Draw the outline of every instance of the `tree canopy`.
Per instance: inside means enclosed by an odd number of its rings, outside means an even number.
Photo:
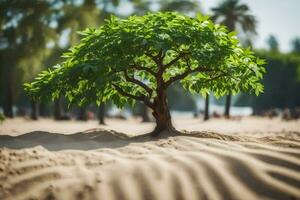
[[[42,59],[49,54],[49,49],[46,48],[48,43],[56,39],[56,35],[54,29],[50,24],[55,17],[53,8],[56,3],[56,1],[47,0],[43,1],[30,0],[26,1],[14,0],[2,0],[0,3],[0,63],[0,102],[3,103],[4,114],[8,117],[13,117],[13,110],[12,108],[16,98],[21,93],[20,88],[21,84],[24,80],[28,81],[31,77],[36,75],[40,71],[40,67]]]
[[[211,91],[218,97],[231,93],[242,91],[254,91],[257,95],[264,90],[260,81],[265,71],[263,67],[264,61],[258,58],[248,49],[243,49],[234,33],[228,32],[225,26],[214,24],[208,17],[199,15],[196,19],[173,12],[159,12],[157,13],[149,13],[143,16],[132,16],[126,19],[121,19],[113,16],[104,25],[97,29],[87,29],[79,33],[83,36],[79,44],[63,55],[65,61],[51,69],[41,72],[33,82],[25,85],[25,89],[32,98],[41,100],[54,99],[63,94],[71,104],[85,105],[94,102],[99,104],[110,99],[118,106],[122,108],[126,103],[133,104],[136,100],[141,101],[154,110],[160,102],[166,100],[161,98],[168,87],[176,81],[180,81],[181,85],[188,91],[205,95]]]

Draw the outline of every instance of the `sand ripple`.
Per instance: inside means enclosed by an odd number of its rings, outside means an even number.
[[[0,199],[18,200],[25,199],[43,199],[47,200],[60,199],[79,199],[132,200],[147,199],[151,200],[160,199],[166,200],[181,199],[195,200],[204,199],[300,199],[300,140],[286,140],[279,138],[257,140],[232,138],[210,138],[183,136],[175,136],[154,141],[144,142],[132,142],[128,145],[118,148],[105,148],[87,151],[73,150],[49,151],[42,147],[37,147],[19,150],[1,148],[0,155]]]

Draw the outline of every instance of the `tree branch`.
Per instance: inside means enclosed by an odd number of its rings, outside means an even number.
[[[154,104],[144,95],[139,96],[133,95],[124,91],[122,88],[117,85],[113,83],[112,84],[113,86],[117,91],[119,93],[123,96],[127,97],[140,101],[144,102],[147,106],[153,109],[154,109]]]
[[[165,54],[162,49],[161,49],[156,56],[153,55],[148,51],[144,54],[149,57],[160,67],[164,66],[163,65],[163,60],[165,56]]]
[[[149,93],[151,99],[151,96],[153,92],[153,90],[145,84],[142,82],[136,79],[129,76],[127,72],[127,70],[124,71],[125,78],[127,81],[135,84],[138,85],[144,89]]]
[[[145,71],[149,73],[155,77],[156,75],[156,73],[152,70],[149,68],[141,66],[135,64],[135,65],[132,66],[134,69],[141,70]]]
[[[200,72],[212,71],[214,70],[205,68],[201,67],[198,67],[194,69],[191,69],[189,66],[188,69],[184,72],[183,73],[178,75],[171,78],[167,81],[165,82],[164,86],[165,88],[172,84],[172,83],[176,81],[184,78],[190,74],[196,72]]]
[[[157,65],[158,63],[157,57],[152,55],[151,53],[147,52],[146,51],[145,55],[152,59]]]
[[[166,69],[174,64],[183,57],[189,53],[182,52],[180,53],[179,53],[177,57],[170,61],[168,64],[164,65],[164,69]]]

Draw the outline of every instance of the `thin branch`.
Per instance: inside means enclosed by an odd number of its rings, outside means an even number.
[[[174,64],[178,61],[183,57],[187,55],[189,53],[182,52],[180,53],[179,53],[177,57],[170,61],[168,64],[164,65],[164,69],[166,69]]]
[[[135,64],[135,65],[132,66],[134,69],[141,70],[145,71],[149,73],[155,77],[156,75],[156,73],[152,70],[149,68],[141,66]]]
[[[219,75],[206,80],[205,82],[207,82],[212,81],[221,77],[224,77],[230,75],[226,73],[223,73],[219,74]]]
[[[119,93],[123,96],[127,97],[140,101],[144,102],[147,106],[153,109],[154,109],[154,104],[144,95],[138,96],[125,92],[122,88],[117,85],[113,83],[112,84],[113,86],[118,92]]]
[[[161,49],[157,55],[156,57],[161,59],[162,58],[163,50]]]
[[[162,49],[161,49],[156,56],[153,55],[148,51],[144,54],[149,57],[159,66],[163,66],[163,60],[165,56],[165,54]]]
[[[141,81],[138,80],[129,76],[127,72],[127,70],[124,71],[125,78],[127,81],[135,84],[141,87],[147,91],[149,93],[150,97],[150,99],[153,91],[149,86],[148,86]]]
[[[163,52],[161,56],[161,60],[162,62],[165,57],[166,55],[166,52]]]
[[[176,81],[184,78],[190,74],[196,72],[202,72],[212,71],[214,70],[205,68],[201,67],[198,67],[194,69],[192,69],[189,67],[186,71],[181,74],[178,75],[171,78],[167,81],[165,82],[164,86],[165,88],[172,84],[172,83]]]
[[[145,55],[152,59],[157,65],[158,62],[157,57],[153,55],[149,52],[146,52]]]

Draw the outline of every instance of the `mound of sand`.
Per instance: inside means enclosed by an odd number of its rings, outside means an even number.
[[[114,148],[100,148],[87,151],[73,150],[49,151],[41,146],[18,150],[0,148],[0,199],[16,200],[27,199],[43,199],[47,200],[58,199],[79,199],[131,200],[146,199],[152,200],[159,199],[169,200],[180,199],[195,200],[204,199],[300,199],[300,138],[298,133],[292,134],[288,137],[276,136],[271,136],[260,138],[224,135],[209,132],[203,133],[195,132],[188,135],[172,136],[145,142],[146,139],[123,139],[125,143]],[[85,135],[81,133],[66,139],[73,141],[72,145],[86,142],[87,137],[91,139],[88,144],[92,144],[91,141],[102,141],[104,136],[100,136],[92,131]],[[18,136],[19,141],[32,140],[37,134]],[[121,140],[113,134],[104,139],[113,143]],[[47,133],[36,140],[44,141],[51,138],[51,133]],[[56,135],[51,140],[57,142]]]

